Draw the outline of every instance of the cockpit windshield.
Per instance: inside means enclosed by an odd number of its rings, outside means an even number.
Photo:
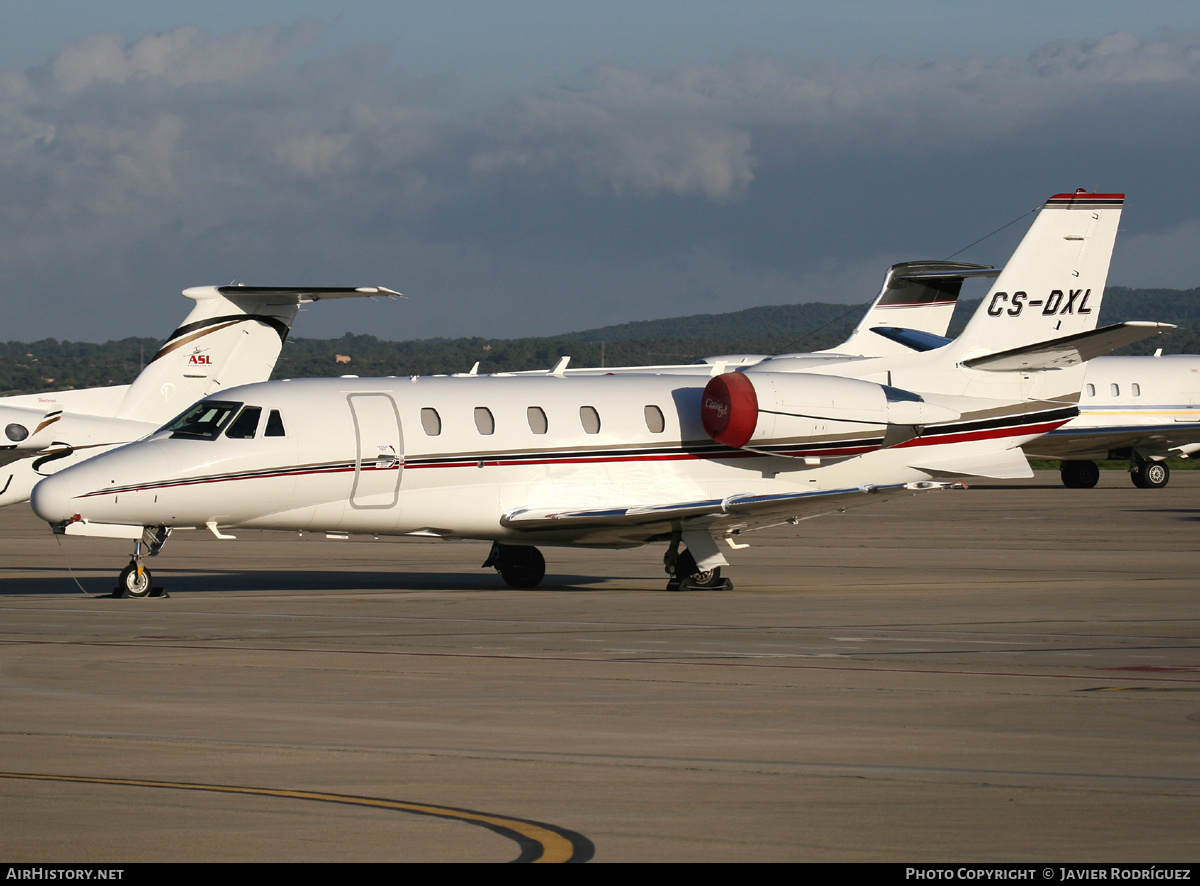
[[[241,406],[241,402],[215,401],[203,401],[196,404],[173,421],[166,425],[162,430],[171,431],[172,438],[215,439]]]

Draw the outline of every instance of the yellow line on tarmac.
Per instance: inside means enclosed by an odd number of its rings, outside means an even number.
[[[586,862],[592,858],[594,851],[591,841],[575,832],[542,823],[456,808],[378,798],[310,791],[275,789],[243,786],[44,774],[0,772],[0,778],[83,783],[252,795],[305,800],[385,809],[454,820],[480,826],[513,840],[522,850],[514,861],[547,863]]]

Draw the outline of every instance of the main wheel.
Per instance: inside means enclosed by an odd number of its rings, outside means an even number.
[[[1131,477],[1135,485],[1140,488],[1163,488],[1168,484],[1170,477],[1170,471],[1168,465],[1164,462],[1144,461],[1136,464],[1131,472]]]
[[[152,576],[148,569],[142,568],[139,576],[136,564],[131,563],[119,574],[117,589],[119,593],[129,597],[144,597],[150,592],[152,585]]]
[[[731,584],[721,578],[721,568],[717,567],[711,570],[700,570],[692,554],[686,549],[677,557],[674,574],[667,584],[667,591],[696,590],[722,590],[732,588]]]
[[[516,545],[503,545],[501,549],[499,561],[497,567],[503,580],[512,588],[521,589],[533,588],[540,584],[545,575],[545,559],[536,547]]]
[[[1096,486],[1099,478],[1099,469],[1093,461],[1063,461],[1060,465],[1060,474],[1063,485],[1069,488],[1092,488]]]

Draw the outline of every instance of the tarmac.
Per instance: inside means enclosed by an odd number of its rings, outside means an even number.
[[[512,591],[483,563],[488,544],[240,532],[235,542],[179,531],[149,566],[169,598],[105,599],[130,552],[126,541],[53,537],[24,505],[0,510],[0,859],[11,862],[274,861],[612,861],[1195,862],[1200,804],[1200,472],[1180,472],[1164,490],[1136,490],[1123,473],[1105,471],[1096,490],[1067,490],[1052,474],[906,498],[746,536],[752,547],[727,553],[732,592],[666,593],[659,546],[626,552],[544,548],[549,574],[538,590]]]

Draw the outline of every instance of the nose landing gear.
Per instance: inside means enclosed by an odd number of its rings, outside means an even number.
[[[116,598],[165,597],[170,595],[161,587],[153,587],[152,572],[140,564],[143,557],[143,544],[147,547],[149,556],[157,556],[171,533],[169,528],[162,526],[145,528],[142,539],[135,541],[133,554],[129,563],[119,574],[112,596]]]

